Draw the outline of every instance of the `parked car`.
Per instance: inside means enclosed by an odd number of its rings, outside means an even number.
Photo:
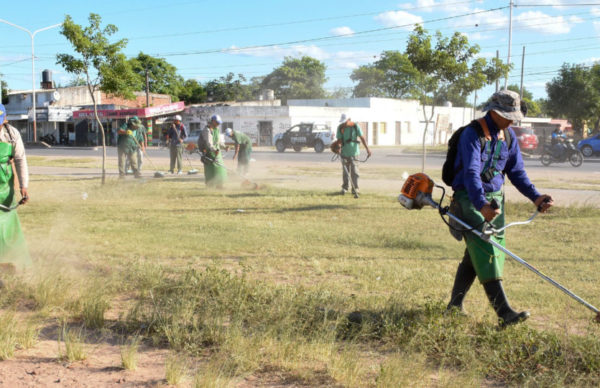
[[[291,147],[297,152],[301,151],[303,147],[313,147],[316,152],[320,153],[335,140],[335,135],[329,127],[325,125],[310,123],[301,123],[291,127],[291,128],[286,131],[278,134],[274,136],[273,141],[278,152],[284,152],[286,148]]]
[[[539,143],[538,138],[534,133],[532,128],[515,126],[511,126],[516,135],[519,142],[519,146],[521,150],[533,151],[537,149]]]
[[[595,153],[600,153],[600,134],[596,134],[596,135],[589,137],[578,142],[577,149],[580,150],[585,157],[591,157]]]

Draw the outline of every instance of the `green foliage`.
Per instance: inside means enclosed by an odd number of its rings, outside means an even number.
[[[184,83],[183,78],[177,74],[177,68],[162,58],[156,58],[140,52],[138,56],[129,60],[132,69],[136,76],[135,90],[145,90],[146,86],[146,71],[148,74],[149,82],[149,92],[154,93],[167,94],[172,96],[175,100],[179,96]]]
[[[187,104],[194,104],[199,103],[206,102],[207,98],[207,93],[205,88],[197,81],[193,79],[185,80],[182,86],[179,91],[178,98],[183,101]]]
[[[8,87],[8,85],[5,81],[1,80],[0,79],[1,90],[2,88],[2,93],[0,97],[0,100],[2,104],[7,104],[8,102],[8,94],[10,90]],[[2,76],[0,73],[0,77]]]
[[[212,80],[206,83],[204,87],[206,91],[208,101],[212,102],[246,100],[251,97],[248,92],[248,88],[243,83],[247,81],[242,74],[238,74],[236,79],[234,73],[229,73],[225,76],[221,77],[217,80]]]
[[[545,85],[548,96],[547,105],[548,110],[553,116],[567,118],[572,122],[574,129],[582,136],[585,122],[593,120],[597,129],[600,109],[600,64],[595,64],[590,68],[586,66],[578,64],[570,65],[566,63],[562,66],[558,76]]]
[[[275,69],[263,79],[261,86],[265,89],[273,89],[277,97],[285,101],[292,99],[323,98],[326,94],[323,86],[327,80],[325,75],[326,65],[317,59],[307,56],[300,58],[285,57],[282,65]]]
[[[370,65],[364,65],[353,71],[350,78],[355,82],[358,82],[354,89],[354,97],[378,97],[401,98],[411,97],[413,93],[413,86],[418,75],[417,71],[406,55],[396,51],[384,51],[381,55],[380,59]]]
[[[537,102],[533,98],[533,94],[528,90],[524,86],[523,91],[522,101],[526,104],[528,109],[527,116],[530,117],[540,117],[542,112],[540,107]],[[520,94],[520,88],[517,84],[512,84],[507,87],[507,89],[515,92]]]

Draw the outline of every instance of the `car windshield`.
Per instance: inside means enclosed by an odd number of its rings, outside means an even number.
[[[329,132],[330,130],[330,128],[328,126],[324,125],[315,125],[313,131],[318,132]]]

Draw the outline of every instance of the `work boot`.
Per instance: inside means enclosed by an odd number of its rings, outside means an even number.
[[[340,192],[340,195],[345,195],[347,191],[347,189],[343,188],[342,188]]]
[[[451,299],[447,307],[447,310],[451,310],[452,308],[456,308],[463,312],[463,302],[466,295],[473,283],[476,277],[475,271],[473,267],[470,263],[466,263],[465,260],[471,260],[466,253],[465,257],[459,265],[457,270],[451,295]]]
[[[530,316],[529,312],[525,311],[519,313],[513,310],[510,306],[507,299],[500,280],[494,280],[483,284],[484,289],[489,300],[499,318],[499,324],[501,328],[524,321]]]

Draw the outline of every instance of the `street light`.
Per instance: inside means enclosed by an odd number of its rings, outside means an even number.
[[[33,118],[33,141],[36,142],[37,140],[37,127],[36,106],[35,83],[35,68],[34,45],[34,38],[37,33],[50,29],[58,27],[62,25],[62,23],[57,24],[42,28],[32,32],[25,28],[15,24],[2,19],[0,19],[0,22],[4,23],[19,29],[28,33],[31,38],[32,62],[32,96]]]

